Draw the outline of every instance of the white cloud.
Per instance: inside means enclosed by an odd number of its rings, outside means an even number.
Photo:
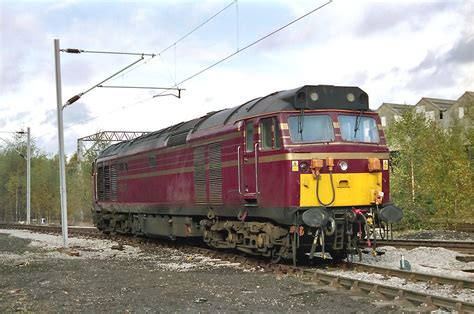
[[[99,130],[155,130],[220,109],[238,105],[250,99],[276,91],[308,84],[358,85],[370,95],[372,109],[385,101],[414,103],[424,96],[457,98],[466,90],[473,90],[474,57],[469,45],[474,33],[469,18],[474,12],[472,2],[421,2],[335,1],[324,8],[182,85],[185,90],[181,99],[164,97],[138,103],[159,92],[145,90],[95,89],[82,97],[79,103],[65,109],[66,145],[69,154],[74,151],[76,138],[92,134]],[[60,38],[62,47],[115,51],[159,52],[232,1],[207,1],[196,3],[181,1],[92,2],[88,1],[48,2],[19,2],[7,0],[0,3],[0,64],[2,76],[0,86],[0,126],[7,130],[30,126],[41,148],[49,152],[57,151],[56,102],[54,75],[53,38]],[[205,68],[237,49],[236,7],[232,6],[208,24],[178,44],[175,57],[173,49],[109,83],[115,85],[170,86]],[[282,1],[270,2],[239,1],[239,44],[240,48],[314,8],[323,1]],[[87,89],[133,61],[137,57],[88,54],[75,55],[61,54],[64,100]]]

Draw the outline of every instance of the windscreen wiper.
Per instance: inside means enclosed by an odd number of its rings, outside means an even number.
[[[356,138],[357,132],[360,128],[360,124],[363,111],[361,110],[360,109],[360,113],[356,118],[355,126],[354,131],[354,141]]]
[[[304,109],[301,109],[300,115],[298,117],[298,132],[300,135],[300,139],[302,142],[303,138],[303,133],[304,115]]]

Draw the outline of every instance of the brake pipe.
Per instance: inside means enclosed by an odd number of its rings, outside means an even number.
[[[319,229],[320,231],[319,227],[318,230],[317,228],[314,234],[314,237],[311,248],[309,258],[311,261],[314,257],[314,253],[315,253],[318,242],[319,236]]]
[[[368,225],[366,217],[363,215],[368,211],[357,208],[353,208],[351,212],[355,213],[357,217],[357,215],[361,216],[364,221],[364,227],[367,239],[367,242],[369,247],[371,246],[371,242],[370,242]],[[359,228],[358,236],[360,240],[362,237],[362,229],[361,222],[358,222]]]

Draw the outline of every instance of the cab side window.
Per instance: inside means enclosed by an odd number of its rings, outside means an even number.
[[[260,122],[261,130],[262,134],[261,132],[262,149],[272,149],[273,147],[273,137],[272,126],[273,122],[272,119],[265,119]]]
[[[254,150],[253,140],[254,134],[254,130],[253,121],[250,121],[246,123],[246,130],[245,134],[246,138],[246,152],[253,152]]]
[[[273,149],[277,149],[281,148],[281,139],[278,121],[275,117],[268,118],[260,120],[261,139],[261,148],[264,150]]]

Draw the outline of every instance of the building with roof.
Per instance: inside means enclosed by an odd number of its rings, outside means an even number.
[[[443,99],[426,97],[421,98],[415,105],[400,104],[392,103],[384,103],[376,110],[380,117],[382,126],[385,128],[395,121],[399,120],[405,111],[413,109],[417,114],[422,116],[427,120],[439,123],[442,127],[447,128],[451,127],[455,122],[453,121],[460,121],[465,126],[468,122],[467,112],[472,112],[474,104],[474,91],[467,91],[456,100]]]
[[[423,97],[418,103],[414,106],[416,114],[423,116],[427,121],[431,121],[441,124],[439,125],[445,127],[445,122],[447,115],[447,111],[453,106],[456,101],[454,100],[443,99]]]
[[[444,127],[447,128],[454,125],[456,123],[458,123],[465,127],[472,126],[472,118],[474,103],[474,92],[470,91],[466,91],[463,95],[458,98],[458,99],[446,112],[444,123]]]
[[[403,104],[388,103],[384,103],[377,109],[377,113],[379,114],[381,121],[382,126],[385,128],[389,125],[395,121],[398,121],[406,110],[412,109],[415,106]]]

